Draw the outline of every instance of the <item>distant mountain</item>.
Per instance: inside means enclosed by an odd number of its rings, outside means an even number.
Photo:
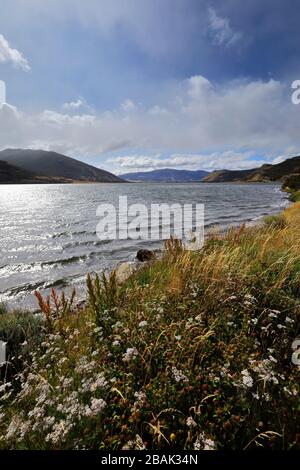
[[[300,156],[296,156],[274,165],[269,164],[265,164],[260,167],[247,170],[219,170],[213,172],[202,180],[203,183],[220,182],[263,182],[280,180],[283,181],[287,176],[300,173]]]
[[[34,176],[53,178],[58,178],[62,182],[121,182],[125,181],[107,171],[99,169],[93,166],[55,152],[36,150],[8,149],[0,151],[0,161],[6,161],[9,165],[14,165]]]
[[[187,170],[167,169],[160,169],[146,172],[140,172],[123,174],[120,176],[128,181],[137,182],[182,182],[180,183],[189,182],[199,182],[206,176],[210,174],[205,171],[201,170],[191,171]]]

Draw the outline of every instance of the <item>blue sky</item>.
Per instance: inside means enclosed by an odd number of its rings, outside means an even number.
[[[129,171],[168,167],[197,169],[232,168],[248,168],[260,162],[281,160],[299,152],[299,138],[300,107],[291,104],[291,83],[300,77],[300,69],[298,49],[300,3],[294,0],[148,0],[1,0],[0,29],[0,77],[7,85],[7,104],[0,107],[0,147],[26,147],[52,149],[119,173]]]

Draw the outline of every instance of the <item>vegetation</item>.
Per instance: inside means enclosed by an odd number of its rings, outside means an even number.
[[[274,215],[270,215],[265,217],[264,220],[265,225],[269,226],[270,227],[284,228],[286,225],[286,220],[284,215],[282,214],[276,214]]]
[[[11,380],[4,379],[1,386],[0,431],[2,448],[33,449],[173,449],[252,449],[260,446],[270,449],[300,449],[299,409],[299,367],[292,363],[292,344],[299,334],[300,292],[300,201],[286,210],[280,218],[256,227],[232,229],[225,235],[211,235],[202,250],[197,252],[185,251],[177,240],[168,241],[162,257],[138,271],[121,287],[117,286],[114,272],[109,278],[87,277],[87,303],[78,308],[73,299],[58,298],[54,291],[48,300],[37,294],[40,307],[45,319],[38,346],[28,351],[33,332],[26,330],[22,368]]]
[[[296,202],[300,200],[300,174],[294,174],[296,175],[291,175],[285,179],[284,183],[283,184],[283,190],[284,190],[290,194],[290,200],[294,202]]]

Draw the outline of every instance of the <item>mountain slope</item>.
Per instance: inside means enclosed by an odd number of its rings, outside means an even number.
[[[123,180],[109,172],[97,168],[72,158],[53,152],[37,150],[7,149],[0,152],[0,159],[29,172],[35,175],[50,177],[57,177],[75,181],[96,182],[122,182]]]
[[[0,161],[0,184],[38,184],[71,183],[75,181],[65,178],[61,177],[57,177],[39,176],[25,170],[14,165],[12,165],[5,161]]]
[[[239,181],[252,177],[255,172],[256,172],[256,169],[251,169],[249,170],[217,170],[213,172],[203,179],[202,182],[208,183],[211,182],[230,182]]]
[[[208,183],[213,182],[258,182],[269,181],[284,180],[287,176],[300,173],[300,156],[296,156],[274,165],[269,164],[265,164],[260,167],[247,170],[219,170],[212,173],[203,179],[202,182]]]
[[[193,171],[186,170],[168,169],[160,169],[147,172],[126,173],[120,176],[128,181],[139,182],[198,182],[202,180],[206,176],[210,173],[201,170]]]
[[[0,183],[15,183],[24,181],[28,181],[31,182],[35,176],[30,173],[13,165],[8,164],[6,161],[1,161],[0,159]]]

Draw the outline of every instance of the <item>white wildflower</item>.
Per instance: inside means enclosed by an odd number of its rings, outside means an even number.
[[[246,387],[251,388],[253,385],[253,379],[250,374],[248,370],[246,369],[245,369],[241,372],[242,376],[242,379],[243,383]]]
[[[59,442],[64,440],[71,429],[72,427],[72,423],[68,423],[64,420],[62,420],[58,423],[54,424],[53,429],[53,431],[45,437],[46,442],[51,442],[55,444]]]
[[[204,433],[203,433],[198,436],[196,441],[194,444],[194,450],[214,450],[215,448],[215,442],[211,439],[206,437]]]
[[[273,313],[278,316],[281,312],[278,310],[273,310],[275,309],[269,311],[272,313]]]
[[[207,438],[207,439],[204,440],[204,449],[202,450],[206,450],[210,451],[215,449],[215,442],[212,440]]]
[[[180,370],[173,366],[172,369],[172,373],[174,378],[177,383],[182,382],[188,382],[188,379],[184,373]]]
[[[259,375],[259,378],[265,382],[271,382],[275,384],[278,384],[279,382],[273,370],[273,362],[277,362],[275,358],[272,358],[274,357],[270,355],[268,359],[264,359],[260,361],[253,361],[252,369],[255,372]]]
[[[146,394],[142,391],[138,391],[140,392],[136,392],[134,393],[135,399],[136,397],[138,401],[141,402],[145,401],[147,397],[146,398]]]
[[[229,296],[227,300],[235,300],[238,298],[234,295],[231,295],[230,298]]]
[[[95,334],[102,332],[102,327],[97,327],[95,328],[94,329],[94,333],[97,333]]]
[[[90,406],[86,406],[85,409],[85,415],[89,417],[94,417],[101,413],[104,409],[106,406],[106,402],[102,399],[92,398]]]
[[[90,387],[90,391],[93,392],[97,390],[98,389],[104,389],[107,387],[108,383],[103,374],[100,374],[96,381],[92,383]]]
[[[244,297],[245,299],[251,303],[253,303],[257,302],[257,300],[254,296],[250,294],[246,294]]]
[[[197,425],[193,418],[192,417],[188,417],[186,421],[186,425],[189,427],[196,427]]]
[[[277,363],[277,359],[276,359],[271,355],[270,354],[269,359],[270,361],[276,363]]]
[[[135,359],[138,355],[138,352],[136,348],[135,347],[133,348],[129,348],[127,349],[125,354],[123,354],[123,361],[126,362],[130,362]]]

